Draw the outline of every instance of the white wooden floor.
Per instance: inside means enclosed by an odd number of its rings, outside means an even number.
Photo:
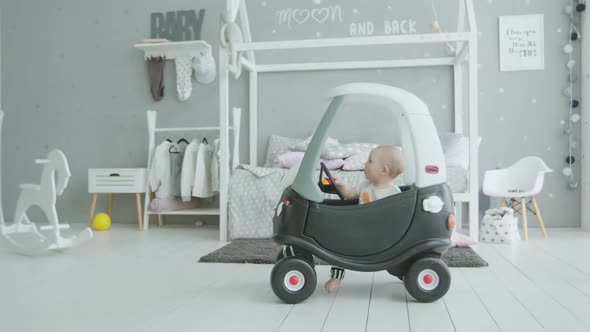
[[[97,233],[91,243],[74,251],[33,258],[15,255],[4,248],[0,249],[0,331],[262,331],[545,331],[590,331],[590,233],[572,229],[549,229],[550,238],[543,240],[534,230],[530,241],[517,246],[479,245],[475,249],[491,266],[484,268],[452,269],[453,281],[451,289],[444,299],[432,304],[415,303],[406,293],[401,282],[385,273],[360,273],[350,272],[336,295],[326,295],[321,287],[328,275],[328,267],[317,267],[319,279],[317,292],[304,303],[296,305],[281,304],[273,294],[269,284],[271,265],[197,264],[199,257],[219,247],[216,228],[193,228],[189,226],[167,226],[142,233],[129,226],[116,225],[108,232]]]

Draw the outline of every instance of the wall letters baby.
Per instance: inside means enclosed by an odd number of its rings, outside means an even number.
[[[201,39],[201,29],[204,17],[205,11],[206,10],[202,9],[198,12],[198,16],[196,10],[190,10],[174,11],[163,13],[151,13],[151,38],[164,38],[173,41],[184,41],[197,40]]]

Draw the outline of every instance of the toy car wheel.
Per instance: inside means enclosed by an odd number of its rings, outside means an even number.
[[[316,272],[311,264],[303,258],[294,256],[290,256],[282,259],[275,264],[271,273],[271,286],[276,296],[286,303],[290,304],[294,304],[302,302],[312,295],[315,290],[317,282]]]
[[[412,264],[404,277],[404,284],[407,291],[417,300],[421,302],[433,302],[439,299],[445,295],[450,287],[451,282],[451,278],[449,270],[447,266],[441,259],[433,258],[421,258]]]

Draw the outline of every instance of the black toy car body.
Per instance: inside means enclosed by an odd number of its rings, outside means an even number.
[[[453,194],[446,183],[444,158],[438,137],[426,106],[415,96],[403,90],[387,86],[367,83],[356,83],[338,87],[333,99],[312,139],[292,185],[286,186],[275,212],[273,223],[273,240],[284,245],[271,274],[271,285],[276,295],[286,303],[297,303],[305,300],[314,292],[317,282],[314,260],[314,256],[341,268],[359,271],[378,271],[385,270],[403,280],[406,288],[413,297],[422,302],[433,302],[445,295],[450,286],[451,279],[449,271],[441,256],[451,244],[451,233],[455,226]],[[401,187],[402,192],[367,204],[359,205],[357,200],[338,200],[324,199],[323,193],[336,193],[342,198],[333,184],[334,180],[323,164],[318,183],[315,179],[314,172],[319,159],[320,151],[327,137],[327,129],[344,99],[358,95],[369,96],[399,103],[404,110],[400,115],[408,126],[402,139],[404,149],[408,146],[413,147],[412,154],[406,153],[406,158],[414,164],[415,180],[411,185]],[[322,182],[324,172],[329,180]]]

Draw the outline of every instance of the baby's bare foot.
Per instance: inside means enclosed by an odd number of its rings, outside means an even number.
[[[329,294],[333,293],[334,290],[341,284],[341,280],[336,278],[331,278],[330,280],[325,283],[325,291]]]

